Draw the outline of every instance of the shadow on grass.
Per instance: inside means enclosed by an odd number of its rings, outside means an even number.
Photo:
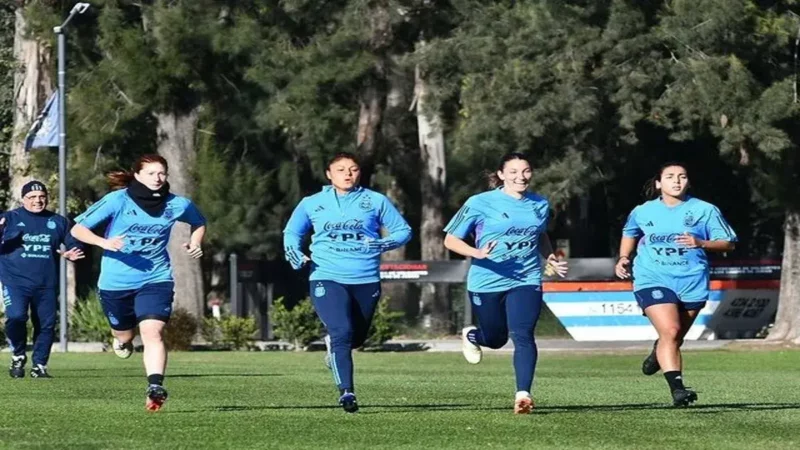
[[[709,414],[731,412],[747,412],[789,410],[800,409],[800,403],[737,403],[697,404],[683,408],[677,408],[669,404],[657,403],[639,403],[635,404],[584,405],[546,406],[537,406],[534,410],[534,414],[543,415],[554,414],[594,412],[617,412],[651,410],[685,410],[692,413]],[[395,404],[391,405],[371,404],[362,404],[358,414],[380,414],[410,412],[441,411],[501,411],[510,413],[512,409],[511,405],[501,406],[488,406],[460,403],[454,404]],[[225,405],[197,410],[169,411],[173,413],[228,412],[282,410],[331,410],[340,409],[339,405],[332,404],[328,405],[271,405],[267,406]]]
[[[73,379],[86,378],[145,378],[141,372],[139,367],[134,369],[130,368],[120,369],[103,368],[84,369],[76,371],[69,371],[63,374],[53,375],[59,378]],[[246,377],[276,377],[285,376],[284,374],[272,373],[182,373],[172,374],[168,373],[166,377],[167,380],[175,378],[204,378],[229,377],[233,378]]]

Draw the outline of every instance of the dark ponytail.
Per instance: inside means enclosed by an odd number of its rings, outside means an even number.
[[[497,188],[503,185],[503,182],[496,173],[504,170],[506,163],[513,160],[522,160],[530,163],[529,159],[524,154],[517,152],[512,152],[503,156],[496,170],[492,171],[486,171],[484,175],[490,188],[493,189]]]
[[[650,200],[658,198],[661,194],[661,190],[656,187],[656,182],[660,181],[662,175],[665,170],[670,167],[682,167],[686,172],[688,177],[689,172],[687,167],[684,163],[676,161],[671,161],[661,165],[655,175],[646,181],[643,187],[643,194],[646,199]]]

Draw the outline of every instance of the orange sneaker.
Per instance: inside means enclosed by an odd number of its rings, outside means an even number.
[[[148,411],[155,412],[161,409],[161,408],[167,399],[168,395],[166,390],[162,386],[153,384],[149,386],[146,392],[147,397],[146,400],[146,408]]]
[[[514,414],[530,414],[534,407],[534,403],[531,398],[529,392],[521,391],[517,393],[514,406]]]

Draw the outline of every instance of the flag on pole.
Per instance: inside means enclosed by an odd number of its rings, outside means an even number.
[[[34,148],[43,147],[59,147],[59,122],[58,118],[59,108],[59,97],[57,88],[52,94],[41,112],[34,122],[26,138],[25,145],[25,151],[29,151]]]

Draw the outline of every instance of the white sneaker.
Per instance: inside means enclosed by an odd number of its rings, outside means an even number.
[[[518,391],[515,397],[514,414],[530,414],[533,408],[534,408],[534,404],[530,393],[526,391]]]
[[[332,364],[331,357],[331,342],[330,335],[326,335],[323,339],[326,347],[326,354],[324,358],[324,362],[327,368],[330,369]]]
[[[112,347],[114,352],[119,358],[126,359],[132,356],[134,350],[132,342],[122,343],[116,338],[113,339]]]
[[[470,326],[462,329],[462,352],[464,356],[468,363],[473,364],[477,364],[481,362],[482,358],[482,351],[479,345],[472,343],[468,338],[468,333],[472,330],[476,330],[478,327]]]

